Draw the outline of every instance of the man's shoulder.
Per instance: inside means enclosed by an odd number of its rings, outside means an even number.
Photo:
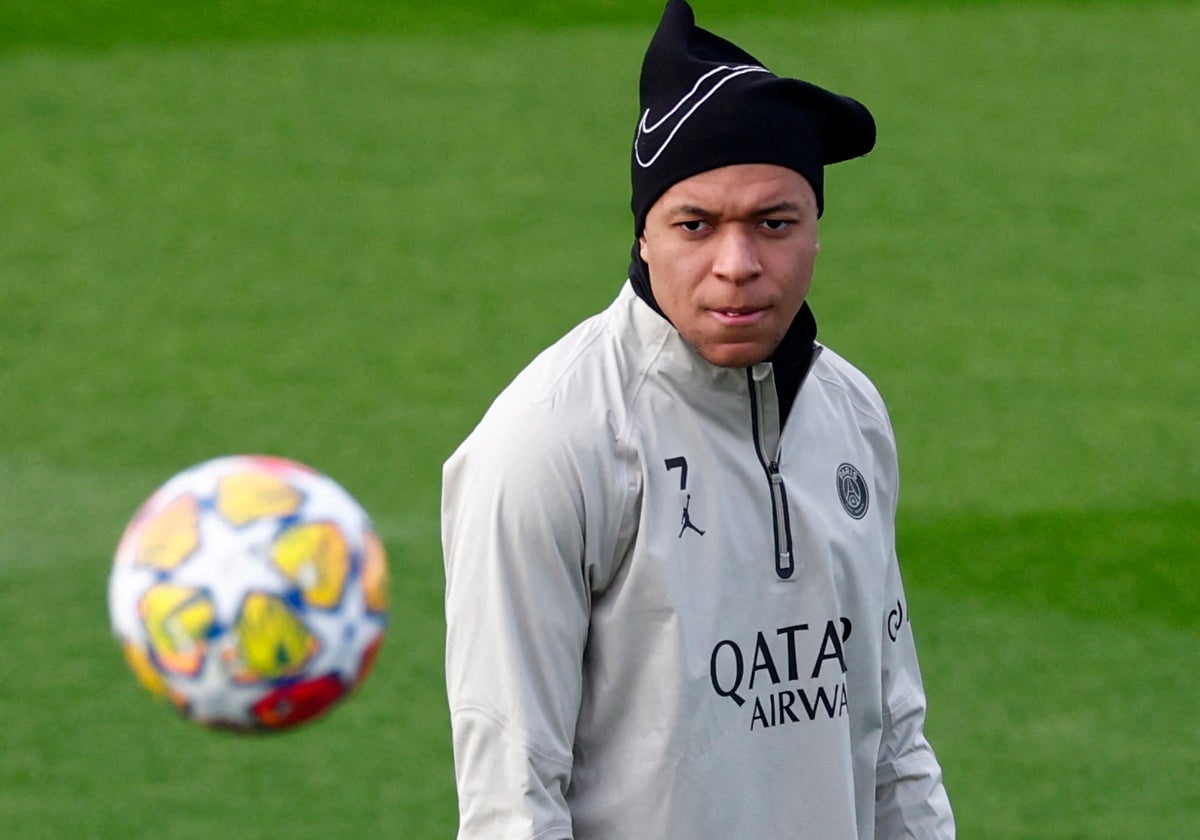
[[[595,384],[593,377],[619,343],[612,321],[611,307],[582,321],[536,355],[497,396],[496,403],[512,402],[533,405],[558,402],[563,396],[582,390],[590,390]]]
[[[570,446],[581,437],[613,434],[620,417],[624,416],[652,358],[631,324],[631,303],[623,293],[607,308],[581,322],[531,360],[497,396],[475,430],[475,435],[496,436],[527,440],[532,437],[551,447],[556,441]]]
[[[859,412],[872,416],[886,424],[890,424],[884,399],[872,380],[862,370],[838,353],[827,346],[821,345],[809,375],[824,387],[831,388],[843,393]]]

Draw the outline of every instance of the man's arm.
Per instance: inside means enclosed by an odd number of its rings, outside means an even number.
[[[924,733],[926,700],[918,664],[912,631],[898,569],[893,562],[888,587],[890,604],[884,620],[882,645],[883,677],[883,733],[878,755],[876,777],[876,840],[911,838],[918,840],[954,840],[956,831],[951,807],[943,784],[941,767]]]
[[[583,648],[586,642],[590,601],[583,565],[584,535],[581,493],[565,447],[556,449],[532,426],[491,434],[477,432],[448,462],[444,471],[442,523],[446,579],[446,672],[460,810],[459,840],[560,840],[573,836],[565,796],[571,777],[574,730],[580,702]]]

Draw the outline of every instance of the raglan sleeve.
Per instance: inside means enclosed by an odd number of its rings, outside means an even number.
[[[443,470],[442,537],[445,568],[446,676],[459,804],[459,840],[569,840],[573,833],[565,796],[571,779],[574,733],[582,693],[582,661],[588,630],[590,595],[584,567],[584,522],[581,468],[560,435],[532,414],[478,429],[449,460]]]
[[[924,732],[927,703],[894,540],[895,504],[898,479],[892,442],[891,459],[891,489],[890,556],[885,583],[883,613],[881,617],[882,713],[883,729],[876,765],[876,840],[954,840],[956,833],[955,822],[944,784],[941,766]]]

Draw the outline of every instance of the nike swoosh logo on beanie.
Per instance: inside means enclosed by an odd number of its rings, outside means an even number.
[[[635,144],[635,159],[642,168],[650,167],[665,150],[685,122],[712,96],[727,82],[734,78],[749,73],[770,73],[764,67],[753,65],[723,65],[715,68],[701,76],[689,92],[684,95],[669,111],[652,125],[648,125],[650,109],[645,110],[638,126]],[[644,142],[649,140],[651,135],[657,135],[665,127],[669,127],[669,132],[652,154],[643,154]],[[683,114],[678,113],[686,108]]]

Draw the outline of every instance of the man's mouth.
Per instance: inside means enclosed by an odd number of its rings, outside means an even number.
[[[758,321],[766,312],[765,308],[755,307],[730,307],[726,308],[716,308],[710,309],[710,313],[720,322],[728,326],[742,326],[752,324]]]

